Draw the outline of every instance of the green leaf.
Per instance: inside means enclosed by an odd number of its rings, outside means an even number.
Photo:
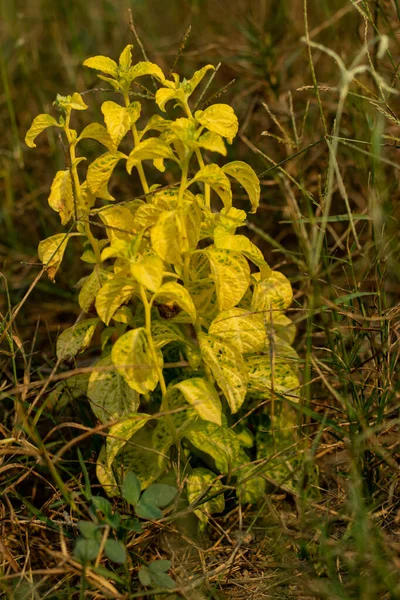
[[[142,413],[128,417],[111,427],[108,433],[106,445],[105,462],[105,466],[106,470],[112,472],[112,465],[116,456],[134,434],[141,429],[142,429],[151,417],[152,416],[143,413]]]
[[[221,418],[221,403],[217,392],[212,384],[203,378],[199,377],[192,378],[182,381],[174,385],[174,388],[179,390],[182,394],[187,402],[194,408],[202,419],[210,421],[218,425],[222,425]]]
[[[67,170],[57,172],[53,180],[51,187],[50,195],[48,199],[49,206],[54,210],[59,213],[62,225],[65,225],[71,218],[74,214],[74,194],[70,172],[67,168]]]
[[[127,70],[131,67],[132,61],[132,52],[133,46],[132,44],[128,44],[121,53],[119,59],[119,68],[125,71]]]
[[[253,263],[260,267],[267,267],[267,264],[260,249],[245,236],[241,235],[234,235],[226,231],[223,226],[217,226],[214,231],[214,238],[215,246],[220,249],[226,249],[241,253]]]
[[[144,587],[148,587],[151,586],[152,581],[148,568],[144,566],[143,566],[139,569],[138,573],[138,577],[140,582]]]
[[[100,218],[106,226],[107,235],[111,242],[112,245],[115,240],[123,240],[130,242],[132,238],[132,234],[134,230],[134,216],[127,206],[117,204],[113,206],[107,207],[107,210],[102,210],[99,214]]]
[[[215,473],[204,468],[200,467],[192,470],[187,479],[187,494],[189,503],[192,504],[200,500],[199,508],[195,509],[195,513],[201,522],[207,522],[210,514],[223,512],[225,508],[225,502],[223,492],[223,487],[220,479],[216,478]],[[221,491],[216,497],[206,500],[207,497],[212,496]]]
[[[143,492],[141,499],[145,504],[152,505],[159,507],[163,507],[169,505],[173,501],[177,494],[177,489],[169,485],[164,484],[160,483],[154,483]]]
[[[81,534],[87,539],[97,539],[100,530],[98,524],[91,521],[78,521],[77,525]]]
[[[216,133],[210,131],[201,135],[198,141],[198,146],[206,150],[213,152],[217,152],[225,157],[227,155],[227,151],[223,140],[221,136]]]
[[[148,520],[154,520],[159,519],[163,517],[163,513],[158,507],[153,504],[147,504],[143,501],[140,501],[138,505],[135,508],[135,512],[138,517]]]
[[[178,305],[192,318],[193,322],[196,321],[196,310],[189,293],[185,287],[175,282],[167,282],[162,285],[153,297],[153,301],[156,300],[160,303],[167,303],[171,301],[175,302]]]
[[[96,298],[95,304],[97,312],[101,320],[107,325],[108,325],[116,310],[123,304],[128,301],[137,289],[137,285],[133,282],[131,283],[126,277],[121,277],[116,274],[101,287]]]
[[[53,281],[60,265],[61,264],[68,240],[73,236],[78,234],[69,234],[61,233],[50,237],[40,242],[38,248],[38,254],[40,260],[46,268],[49,279]]]
[[[100,544],[95,540],[82,539],[78,539],[75,545],[73,554],[80,562],[85,563],[89,561],[94,560],[97,556],[100,548]]]
[[[144,328],[138,328],[129,331],[120,337],[114,345],[112,351],[112,360],[118,371],[128,384],[131,387],[141,394],[145,394],[154,390],[158,382],[158,377],[157,372],[150,349],[146,332]],[[159,368],[163,366],[162,353],[158,351],[157,359]]]
[[[178,211],[163,211],[159,217],[156,223],[151,230],[151,242],[154,252],[159,255],[161,259],[170,264],[182,264],[182,252],[186,250],[183,243],[183,228],[181,219]]]
[[[130,81],[132,81],[139,77],[143,76],[148,75],[152,76],[162,83],[165,81],[165,77],[160,67],[153,63],[147,61],[143,61],[137,63],[130,68],[128,77]]]
[[[123,138],[130,129],[132,125],[132,119],[131,117],[132,109],[137,108],[133,113],[136,117],[135,122],[140,114],[140,103],[135,102],[133,107],[131,108],[124,107],[112,101],[107,101],[102,104],[101,109],[104,116],[104,120],[109,134],[115,147],[118,147]]]
[[[158,586],[162,588],[172,589],[176,587],[176,585],[172,578],[167,574],[159,571],[155,572],[151,572],[151,576],[154,583]],[[151,563],[149,567],[150,570],[151,568]]]
[[[280,312],[288,308],[292,302],[293,298],[293,292],[289,281],[283,274],[277,271],[271,271],[268,278],[261,280],[257,280],[254,286],[253,297],[251,306],[251,310],[256,311],[264,311],[268,312],[273,311],[278,311]]]
[[[226,473],[230,472],[232,468],[236,468],[241,465],[246,464],[249,460],[241,446],[238,438],[230,429],[224,426],[221,427],[208,421],[198,421],[185,433],[185,437],[199,450],[208,454],[214,459],[216,467],[221,473]]]
[[[118,67],[115,61],[105,56],[98,55],[87,59],[83,62],[83,65],[95,70],[105,73],[114,77],[117,77],[118,73]]]
[[[232,203],[232,195],[230,181],[221,168],[215,164],[209,164],[199,170],[193,179],[191,179],[188,185],[190,186],[195,182],[201,181],[209,185],[216,192],[223,202],[225,208],[230,208]]]
[[[93,318],[80,321],[73,326],[63,331],[58,338],[56,348],[58,360],[64,360],[67,358],[76,356],[76,354],[81,353],[88,347],[93,336],[95,330],[99,322],[98,318]]]
[[[112,516],[112,508],[110,503],[109,500],[101,496],[95,496],[93,497],[92,498],[92,503],[95,509],[101,512],[107,517]]]
[[[139,261],[131,265],[131,271],[132,275],[139,283],[152,292],[157,292],[162,284],[164,269],[163,261],[157,256],[150,255],[140,257]]]
[[[136,506],[139,500],[141,491],[141,486],[140,482],[135,474],[130,470],[126,475],[123,482],[122,487],[122,495],[125,501],[132,505],[132,506]]]
[[[124,379],[116,370],[109,354],[99,360],[95,365],[95,369],[90,376],[87,392],[93,412],[100,422],[104,423],[114,418],[120,418],[136,412],[139,406],[140,401],[138,393],[127,384]]]
[[[116,147],[107,130],[103,125],[96,123],[91,123],[85,127],[77,139],[77,142],[79,142],[83,139],[92,139],[97,141],[103,145],[112,152],[116,150]]]
[[[160,560],[155,560],[150,563],[149,568],[150,572],[153,573],[164,573],[168,571],[171,567],[173,563],[169,560],[159,559]]]
[[[293,401],[297,401],[299,397],[299,380],[291,366],[284,359],[275,357],[271,365],[270,355],[254,355],[246,357],[246,362],[249,378],[249,389],[257,391],[269,393],[272,391],[279,394],[288,396]]]
[[[87,183],[90,190],[95,196],[112,202],[115,199],[108,193],[108,186],[109,180],[116,165],[120,159],[126,157],[122,152],[106,152],[99,157],[89,165],[87,175]]]
[[[34,118],[31,126],[27,132],[25,138],[25,142],[28,147],[32,148],[36,147],[35,140],[37,136],[47,128],[52,126],[61,127],[61,125],[57,122],[55,118],[48,114],[40,114]]]
[[[119,564],[123,564],[126,562],[127,556],[126,550],[124,544],[118,540],[112,539],[107,539],[105,543],[104,550],[106,556],[110,560]]]
[[[266,349],[267,336],[262,316],[257,313],[253,313],[241,308],[233,308],[229,310],[221,312],[212,322],[209,329],[209,333],[233,345],[241,354],[261,352]]]
[[[250,268],[245,258],[238,253],[224,249],[211,248],[205,252],[210,263],[211,270],[216,287],[218,304],[220,311],[228,310],[238,304],[247,290],[250,282]]]
[[[166,159],[177,160],[171,148],[164,141],[159,138],[149,138],[143,141],[142,141],[133,149],[128,158],[126,166],[128,173],[131,173],[133,167],[139,164],[144,160]]]
[[[260,182],[254,170],[247,164],[241,161],[233,161],[223,166],[222,171],[231,177],[235,178],[243,187],[246,191],[249,197],[252,207],[251,213],[255,213],[258,207],[260,198]]]
[[[205,126],[208,130],[226,138],[230,144],[231,144],[238,131],[238,120],[232,108],[226,104],[215,104],[208,107],[204,110],[199,110],[195,112],[195,117],[204,128]]]
[[[212,335],[201,334],[199,337],[200,348],[204,361],[209,368],[217,383],[224,393],[230,407],[232,414],[236,413],[243,404],[247,390],[248,377],[245,363],[243,358],[239,351],[232,345]]]

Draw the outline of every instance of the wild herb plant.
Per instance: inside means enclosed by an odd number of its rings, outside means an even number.
[[[242,500],[254,502],[264,492],[264,481],[251,465],[245,448],[252,445],[249,429],[232,428],[234,415],[270,405],[270,420],[293,419],[291,403],[297,401],[296,353],[291,346],[296,330],[284,312],[292,302],[292,286],[283,274],[270,268],[257,245],[235,231],[246,223],[247,212],[232,205],[232,181],[241,185],[247,194],[253,214],[259,205],[260,183],[252,167],[239,160],[220,165],[212,157],[227,156],[226,143],[231,144],[238,130],[238,120],[231,106],[219,103],[192,111],[191,96],[213,66],[208,64],[187,80],[174,73],[167,79],[158,65],[146,61],[132,65],[131,45],[126,46],[117,62],[105,56],[90,57],[83,65],[100,72],[99,77],[110,84],[122,102],[107,100],[101,106],[105,124],[89,123],[79,134],[73,127],[74,112],[89,109],[79,93],[57,98],[54,104],[62,112],[58,121],[48,113],[36,116],[26,136],[27,145],[34,148],[36,136],[52,125],[62,132],[68,152],[69,166],[55,174],[48,201],[68,230],[45,239],[39,244],[39,257],[53,282],[70,238],[77,235],[82,241],[82,260],[92,267],[92,272],[80,282],[79,303],[82,313],[76,324],[63,332],[56,343],[59,362],[76,356],[87,349],[97,328],[101,328],[101,353],[90,376],[82,375],[76,381],[80,392],[85,389],[97,420],[111,425],[97,464],[97,476],[109,496],[116,495],[125,472],[135,472],[144,490],[169,468],[171,458],[188,469],[187,483],[189,502],[193,502],[213,486],[214,491],[198,513],[204,521],[210,512],[223,510],[224,502],[219,474],[233,476]],[[124,161],[128,173],[140,180],[143,193],[133,200],[115,199],[108,189],[115,166]],[[142,77],[153,78],[158,86],[155,96],[147,92],[145,101],[155,103],[153,116],[144,124],[141,118],[142,102],[132,99],[132,86]],[[107,150],[91,163],[83,176],[86,157],[79,152],[81,141],[89,138],[98,142]],[[177,118],[165,118],[167,103],[182,111]],[[168,174],[166,186],[148,180],[161,177],[157,171]]]

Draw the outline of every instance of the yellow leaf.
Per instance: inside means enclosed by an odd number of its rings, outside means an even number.
[[[58,171],[55,176],[52,183],[50,193],[48,200],[49,206],[54,210],[59,213],[62,225],[65,225],[71,218],[74,214],[74,195],[72,182],[69,170],[68,169],[64,171]]]
[[[196,110],[195,117],[200,123],[202,125],[211,131],[224,137],[227,138],[228,142],[231,144],[238,131],[238,120],[232,108],[226,104],[214,104],[203,110]]]
[[[38,251],[39,258],[43,264],[47,269],[47,273],[50,280],[54,281],[56,273],[62,261],[65,249],[69,238],[75,235],[80,235],[78,234],[68,234],[60,233],[62,234],[57,234],[39,242]]]
[[[230,208],[232,203],[232,195],[230,183],[228,178],[219,166],[215,164],[209,164],[199,170],[193,179],[191,179],[188,185],[192,185],[194,182],[201,181],[211,186],[212,189],[218,194],[222,201],[225,208]]]
[[[146,423],[151,419],[151,416],[144,413],[140,413],[126,418],[122,421],[112,426],[108,432],[106,448],[106,467],[111,473],[114,460],[119,452],[136,432],[143,428]]]
[[[211,471],[202,467],[197,467],[191,471],[187,478],[187,492],[188,500],[190,504],[198,503],[199,507],[193,511],[201,522],[205,523],[209,520],[209,516],[215,513],[223,512],[225,508],[225,503],[223,491],[223,486],[220,479]],[[208,496],[212,499],[207,500]]]
[[[198,338],[201,352],[204,361],[209,368],[218,385],[222,390],[229,404],[232,414],[236,413],[242,405],[246,396],[248,379],[246,366],[243,358],[239,351],[232,345],[212,335],[200,334]]]
[[[132,52],[133,46],[132,44],[128,44],[121,53],[119,59],[119,68],[125,71],[127,70],[131,67],[132,61]]]
[[[132,81],[137,78],[142,76],[149,75],[153,76],[162,83],[166,80],[165,79],[164,74],[159,66],[153,63],[147,61],[143,61],[137,63],[130,68],[128,77]]]
[[[108,132],[106,128],[100,124],[96,123],[92,123],[84,128],[77,140],[78,143],[83,139],[93,139],[104,145],[107,149],[111,151],[115,151],[116,149],[115,145]]]
[[[156,293],[162,284],[164,265],[162,260],[157,256],[146,255],[142,257],[139,261],[131,265],[131,272],[133,276],[138,282],[140,284],[145,286],[149,290]]]
[[[230,250],[241,253],[253,263],[259,266],[264,266],[267,264],[260,249],[245,236],[241,235],[233,235],[227,232],[222,226],[218,226],[214,231],[214,241],[217,248]]]
[[[286,395],[292,401],[297,402],[299,398],[299,381],[294,371],[285,359],[276,358],[271,362],[269,355],[254,355],[246,357],[246,364],[249,376],[249,389],[266,393],[274,392],[282,395]]]
[[[156,93],[155,100],[160,109],[164,112],[166,112],[165,106],[167,102],[174,99],[183,105],[185,101],[185,94],[183,89],[176,89],[160,88]]]
[[[96,309],[99,316],[104,323],[108,325],[115,311],[123,304],[129,300],[135,291],[137,291],[137,285],[125,278],[115,275],[107,281],[100,289],[97,295],[95,303]]]
[[[223,140],[221,136],[216,133],[210,131],[201,135],[198,140],[198,146],[208,151],[217,152],[225,157],[227,155],[227,151]]]
[[[79,305],[82,310],[86,312],[89,312],[94,304],[98,291],[105,282],[110,275],[109,272],[102,269],[95,268],[91,274],[87,277],[80,291],[78,299]]]
[[[75,110],[85,110],[89,107],[88,106],[83,100],[82,96],[77,92],[74,92],[72,96],[69,104],[70,108],[74,109]]]
[[[249,462],[249,458],[241,447],[239,439],[232,430],[225,426],[219,426],[208,421],[199,420],[184,434],[194,446],[203,452],[207,453],[214,459],[216,467],[220,472],[226,474],[240,466]]]
[[[179,390],[189,404],[193,406],[193,407],[202,419],[221,425],[221,403],[217,391],[211,383],[203,378],[199,377],[189,379],[176,383],[173,387]]]
[[[241,308],[234,308],[221,312],[212,322],[209,329],[209,333],[221,339],[230,343],[243,354],[248,353],[255,353],[265,350],[267,340],[267,336],[262,316],[257,313],[253,313]]]
[[[244,162],[240,161],[235,161],[227,164],[222,167],[222,171],[231,177],[235,178],[243,187],[248,194],[252,207],[251,213],[255,213],[258,207],[260,198],[260,185],[258,177],[252,168]]]
[[[105,56],[98,55],[87,59],[83,62],[83,65],[95,70],[105,73],[114,77],[117,77],[118,71],[118,67],[115,61]]]
[[[56,348],[57,356],[59,360],[64,360],[67,358],[76,356],[76,354],[83,352],[89,345],[99,321],[97,318],[93,318],[80,321],[71,327],[63,331],[58,338]]]
[[[153,297],[153,300],[156,300],[160,303],[167,303],[172,301],[179,305],[183,310],[189,314],[193,321],[196,321],[196,309],[187,289],[180,284],[173,282],[167,282],[161,286],[157,292]]]
[[[95,365],[95,369],[90,376],[87,392],[95,416],[103,423],[111,420],[114,418],[119,418],[130,415],[136,412],[139,406],[139,394],[129,386],[116,370],[109,354],[99,360]]]
[[[177,211],[166,211],[161,213],[156,223],[151,230],[151,242],[154,252],[159,255],[161,259],[170,264],[182,264],[183,239],[183,231],[181,220]]]
[[[115,147],[118,147],[121,141],[124,137],[131,127],[131,118],[128,109],[112,101],[107,101],[102,104],[101,109],[104,116],[104,120],[109,134]]]
[[[34,118],[31,126],[27,132],[25,138],[25,142],[28,147],[32,148],[36,147],[34,140],[40,133],[49,127],[53,126],[60,127],[62,126],[57,122],[55,118],[48,114],[40,114]]]
[[[250,268],[245,258],[238,253],[224,249],[211,248],[205,252],[210,262],[210,265],[216,288],[218,304],[220,311],[227,310],[234,307],[238,304],[248,288],[250,281]]]
[[[121,336],[114,345],[112,351],[112,360],[119,373],[125,380],[130,387],[142,395],[154,390],[158,382],[158,377],[150,349],[147,334],[144,328],[138,328],[129,331]],[[158,367],[162,368],[163,362],[161,351],[157,350]]]
[[[196,71],[190,80],[181,84],[187,96],[190,96],[202,80],[206,74],[210,70],[215,70],[215,66],[209,64],[199,69],[201,70]]]
[[[101,211],[99,215],[101,219],[106,226],[107,235],[112,244],[116,240],[120,239],[129,242],[132,238],[134,230],[134,216],[130,210],[124,205],[115,205],[106,210]]]
[[[108,183],[114,169],[119,160],[126,157],[122,152],[106,152],[99,157],[89,165],[87,176],[87,181],[89,189],[95,196],[107,200],[112,201],[115,199],[108,193]]]
[[[148,138],[138,144],[130,154],[128,158],[126,166],[128,173],[131,173],[133,167],[144,160],[165,159],[177,160],[171,148],[162,140],[158,138]]]
[[[280,312],[288,308],[292,302],[293,298],[293,292],[289,281],[283,274],[277,271],[271,271],[268,277],[255,283],[253,293],[251,308],[252,311],[263,311],[270,312],[278,311]]]

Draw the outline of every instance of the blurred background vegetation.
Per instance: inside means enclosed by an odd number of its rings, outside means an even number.
[[[307,597],[353,599],[400,598],[398,571],[400,506],[398,434],[399,416],[399,293],[400,289],[399,192],[400,104],[399,100],[400,6],[396,0],[308,0],[176,0],[57,0],[0,0],[0,270],[0,315],[6,327],[16,307],[19,313],[11,328],[13,335],[0,358],[3,375],[2,389],[23,380],[28,359],[31,380],[45,378],[54,363],[54,347],[57,334],[75,321],[79,311],[74,283],[86,273],[84,263],[76,263],[72,249],[67,254],[55,286],[44,277],[35,284],[27,300],[20,305],[40,269],[36,252],[39,241],[61,230],[57,216],[46,203],[54,171],[65,167],[63,148],[52,129],[40,139],[34,152],[22,142],[32,120],[39,112],[52,112],[55,95],[103,88],[92,71],[82,67],[83,59],[100,53],[116,58],[127,43],[134,43],[136,60],[143,58],[129,25],[128,9],[132,10],[135,26],[149,59],[169,72],[189,25],[192,30],[175,69],[187,77],[206,63],[221,64],[207,92],[207,97],[224,89],[220,101],[234,106],[241,128],[227,158],[248,161],[261,176],[262,196],[259,212],[248,223],[248,234],[262,249],[268,262],[288,275],[296,292],[291,314],[298,327],[297,347],[303,366],[304,399],[299,420],[302,484],[292,502],[279,504],[286,488],[275,490],[268,507],[273,522],[271,551],[283,573],[274,592],[255,592],[254,598],[282,598],[300,595],[297,580],[302,573]],[[337,52],[347,67],[365,49],[360,62],[368,67],[351,84],[342,115],[332,206],[317,267],[313,261],[328,184],[329,156],[343,81],[335,60],[320,48],[312,48],[315,82],[304,37],[307,23],[310,40]],[[133,197],[139,188],[122,171],[114,180],[113,194],[121,201]],[[311,464],[319,472],[317,500],[310,502],[306,493]],[[93,91],[85,97],[95,121],[100,118],[98,95],[108,97],[109,92]],[[225,584],[210,598],[241,598],[237,586]],[[5,403],[4,424],[12,428],[11,408]],[[88,141],[87,152],[95,157],[96,145]],[[283,534],[286,542],[278,549],[274,545]]]

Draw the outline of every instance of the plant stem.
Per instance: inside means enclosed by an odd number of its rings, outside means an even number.
[[[136,166],[139,176],[143,190],[145,194],[149,193],[149,188],[141,161]],[[136,126],[135,124],[132,124],[131,129],[133,137],[135,148],[139,143],[139,138]],[[125,91],[124,95],[124,99],[126,107],[128,108],[130,104],[129,93]]]
[[[204,184],[205,200],[205,204],[207,208],[210,208],[210,187],[208,184]],[[203,158],[201,152],[199,148],[198,147],[195,151],[195,152],[199,165],[201,169],[205,166]],[[188,117],[189,118],[193,118],[193,116],[187,101],[185,103],[185,110]]]
[[[160,366],[157,353],[152,336],[151,327],[151,310],[152,304],[147,300],[146,293],[144,286],[140,284],[140,295],[145,311],[145,327],[150,351],[159,382],[162,394],[162,400],[161,409],[166,413],[166,417],[170,431],[176,445],[178,445],[179,441],[174,423],[171,417],[168,413],[169,410],[167,392],[167,388],[162,369]]]
[[[69,147],[70,166],[70,170],[73,182],[73,186],[75,191],[75,196],[77,201],[78,207],[83,207],[84,205],[79,178],[76,165],[75,141],[73,140],[69,126],[70,115],[68,113],[65,126],[65,131]],[[86,220],[84,223],[85,233],[92,247],[97,264],[101,264],[101,254],[98,242],[91,232],[89,223]],[[75,213],[75,219],[77,216]]]

